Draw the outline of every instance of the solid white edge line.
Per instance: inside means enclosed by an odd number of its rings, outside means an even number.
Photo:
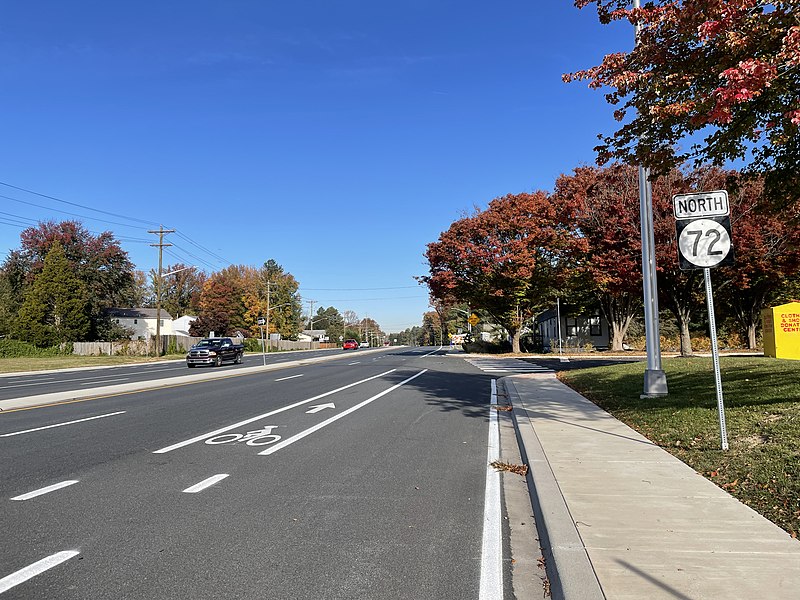
[[[360,380],[296,403],[251,418],[184,441],[172,445],[153,452],[157,454],[166,453],[205,439],[212,437],[231,430],[285,411],[304,405],[322,398],[366,382],[379,378],[395,371],[397,369],[390,369],[390,370],[368,378]]]
[[[282,441],[275,445],[259,453],[259,455],[269,455],[285,447],[290,445],[311,434],[339,419],[355,411],[381,397],[393,391],[411,381],[426,372],[428,370],[425,369],[395,385],[328,419],[312,427]]]
[[[7,437],[19,435],[48,429],[83,422],[117,415],[125,413],[127,411],[120,411],[111,413],[75,420],[67,422],[50,425],[21,431],[3,434],[0,434],[0,437]]]
[[[228,477],[230,474],[217,474],[189,487],[189,488],[183,490],[184,493],[197,493],[211,486]]]
[[[481,569],[479,600],[488,600],[501,598],[503,593],[501,508],[500,503],[500,473],[490,465],[499,458],[499,427],[498,412],[492,408],[497,404],[497,387],[496,380],[492,379],[491,384],[491,395],[487,458],[486,483],[485,493]]]
[[[70,551],[62,551],[40,560],[1,579],[0,580],[0,593],[2,593],[46,571],[81,553],[75,549]]]
[[[283,381],[291,379],[298,378],[303,376],[303,374],[296,374],[298,375],[289,376],[281,378],[276,379],[273,381],[278,382]]]
[[[78,480],[69,480],[58,483],[14,497],[10,498],[10,500],[19,501],[26,500],[55,491],[74,484],[78,483]]]

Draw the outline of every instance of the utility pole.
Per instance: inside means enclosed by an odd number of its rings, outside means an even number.
[[[270,296],[270,285],[271,281],[267,280],[267,301],[265,322],[266,324],[266,332],[267,338],[266,343],[269,344],[266,351],[269,352],[271,349],[271,342],[269,330]]]
[[[658,296],[652,201],[652,191],[649,168],[640,165],[638,169],[639,177],[640,215],[642,256],[643,290],[647,363],[645,373],[642,397],[660,397],[668,394],[666,375],[662,369],[660,345]],[[642,27],[641,23],[637,22],[635,30],[635,42],[638,47]],[[634,9],[640,8],[640,0],[633,0]]]
[[[313,330],[313,308],[314,304],[318,301],[314,300],[308,300],[309,304],[310,304],[309,323],[309,330]]]
[[[161,319],[161,299],[162,277],[162,268],[163,248],[173,245],[168,243],[164,244],[164,234],[175,233],[174,229],[165,230],[161,224],[159,230],[149,230],[148,233],[159,235],[159,244],[150,244],[150,246],[159,248],[158,272],[156,286],[157,319],[156,322],[156,357],[161,355],[160,323]]]

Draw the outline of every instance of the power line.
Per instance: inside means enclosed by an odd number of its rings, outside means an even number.
[[[1,181],[0,180],[0,185],[52,200],[58,202],[96,212],[149,225],[158,225],[157,223],[128,216],[97,209],[76,203],[68,201],[52,196],[17,186]]]
[[[417,288],[421,286],[417,285],[413,285],[411,286],[383,287],[369,288],[307,288],[305,287],[299,288],[305,291],[377,291],[384,290],[407,289]]]
[[[97,218],[61,210],[29,202],[12,197],[3,195],[0,195],[0,198],[11,200],[23,204],[68,215],[105,223],[127,227],[140,229],[140,225],[131,225]]]

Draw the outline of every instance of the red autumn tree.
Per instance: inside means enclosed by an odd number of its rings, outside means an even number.
[[[601,310],[611,329],[611,350],[620,351],[629,325],[642,304],[641,247],[637,168],[616,164],[606,168],[582,167],[575,169],[572,175],[562,175],[556,182],[555,195],[578,205],[577,225],[588,246],[583,268],[587,276],[587,286],[599,303]]]
[[[756,348],[756,333],[762,310],[778,299],[800,267],[800,229],[795,225],[800,217],[800,207],[794,206],[776,210],[766,203],[763,194],[763,182],[756,180],[748,180],[731,187],[735,190],[730,196],[732,239],[736,262],[734,266],[720,269],[719,275],[725,283],[719,296],[741,327],[750,349]],[[737,174],[732,172],[729,177],[735,178]]]
[[[575,208],[541,191],[530,194],[508,195],[491,201],[486,210],[456,221],[436,242],[429,244],[426,253],[431,274],[420,279],[429,286],[432,296],[449,304],[453,301],[468,303],[472,307],[484,309],[509,332],[514,352],[520,352],[520,334],[523,326],[544,308],[551,305],[575,277],[577,258],[585,247],[585,241],[575,233]]]
[[[608,54],[600,65],[564,76],[564,81],[587,80],[591,88],[609,88],[606,101],[619,107],[614,116],[623,125],[596,148],[602,162],[615,158],[631,164],[642,164],[652,168],[654,173],[663,175],[685,163],[722,165],[731,159],[747,158],[753,161],[747,171],[764,174],[769,197],[776,202],[796,200],[800,189],[800,137],[797,130],[800,125],[800,32],[795,1],[766,3],[759,0],[698,0],[691,2],[647,1],[641,9],[632,9],[629,0],[575,0],[579,8],[595,4],[601,23],[623,20],[642,25],[638,45],[631,51]],[[686,136],[704,136],[703,142],[680,148],[676,145]]]

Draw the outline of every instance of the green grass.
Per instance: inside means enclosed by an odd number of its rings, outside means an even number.
[[[67,355],[44,357],[26,357],[0,358],[0,373],[10,373],[32,371],[86,367],[152,362],[162,360],[184,359],[186,354],[180,354],[170,355],[159,358],[131,356],[85,356]]]
[[[712,362],[710,358],[676,358],[663,360],[663,367],[667,376],[669,395],[664,398],[641,399],[645,363],[631,363],[558,373],[561,380],[692,467],[746,504],[796,537],[800,528],[800,362],[759,357],[721,357],[721,367],[729,450],[722,451]]]

